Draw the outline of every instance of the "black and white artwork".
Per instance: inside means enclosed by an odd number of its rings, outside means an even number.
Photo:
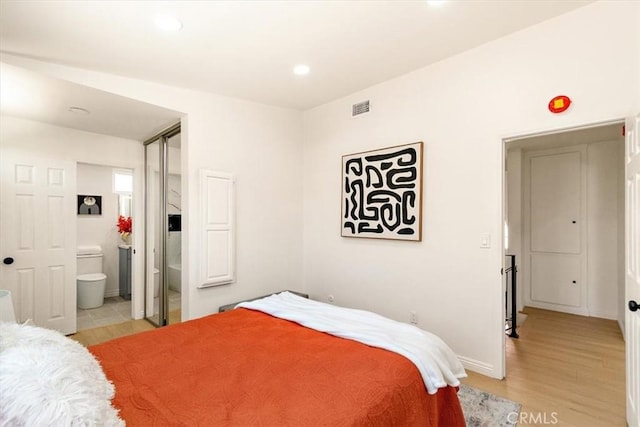
[[[78,208],[77,213],[80,215],[101,215],[102,209],[101,196],[93,195],[77,195],[77,206]]]
[[[342,156],[342,236],[400,240],[421,241],[422,175],[422,164],[423,142],[415,143]]]

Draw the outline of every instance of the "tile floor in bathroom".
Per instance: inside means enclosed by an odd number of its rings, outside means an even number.
[[[114,297],[109,297],[105,298],[104,303],[101,307],[90,309],[77,309],[77,329],[82,330],[105,326],[125,322],[131,320],[131,300],[126,300],[119,296]],[[177,310],[181,308],[181,293],[169,289],[169,311]],[[156,308],[157,306],[157,298],[156,300]]]

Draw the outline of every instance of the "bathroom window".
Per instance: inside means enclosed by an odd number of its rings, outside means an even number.
[[[113,191],[114,193],[131,195],[133,188],[133,174],[131,170],[127,170],[113,169]]]

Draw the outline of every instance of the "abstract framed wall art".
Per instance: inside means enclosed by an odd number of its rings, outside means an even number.
[[[342,156],[342,207],[341,236],[346,237],[360,237],[367,238],[421,241],[422,229],[421,217],[422,205],[422,172],[423,142],[414,143],[347,155]]]

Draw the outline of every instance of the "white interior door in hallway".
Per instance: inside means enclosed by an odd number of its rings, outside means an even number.
[[[65,334],[76,333],[76,220],[76,166],[74,162],[26,157],[20,158],[3,153],[1,161],[2,177],[0,203],[0,256],[3,260],[0,270],[0,287],[11,290],[17,321],[22,322],[31,319],[36,325],[58,330]]]
[[[625,247],[626,251],[625,264],[626,277],[625,284],[625,300],[626,304],[625,323],[626,358],[627,410],[627,422],[630,427],[640,427],[640,310],[637,305],[640,304],[640,113],[634,118],[629,118],[626,122],[625,188],[626,192],[626,233]]]
[[[525,304],[536,307],[587,315],[586,282],[586,202],[584,192],[586,185],[585,146],[576,146],[567,148],[530,152],[526,153],[524,162],[525,264],[524,270],[528,275],[528,291],[525,295]]]

